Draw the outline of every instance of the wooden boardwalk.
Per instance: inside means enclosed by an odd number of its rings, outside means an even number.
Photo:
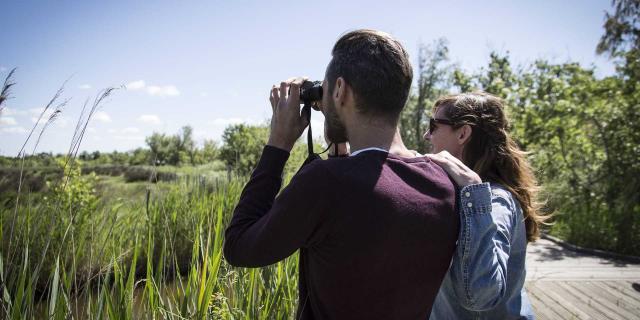
[[[640,319],[640,264],[626,262],[580,253],[566,249],[548,240],[542,239],[529,246],[527,256],[527,276],[526,289],[533,306],[537,319]]]

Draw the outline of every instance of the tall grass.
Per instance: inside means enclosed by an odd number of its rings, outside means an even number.
[[[63,177],[49,181],[45,191],[37,193],[25,192],[21,188],[24,179],[25,149],[30,135],[17,157],[22,158],[16,200],[0,206],[0,317],[10,319],[46,318],[51,319],[141,319],[154,318],[177,319],[288,319],[294,316],[297,297],[297,255],[268,268],[254,269],[233,268],[224,261],[222,254],[223,235],[246,180],[242,177],[204,181],[200,179],[181,179],[165,183],[161,193],[158,185],[149,183],[145,195],[132,199],[115,199],[108,205],[101,204],[96,189],[96,174],[82,174],[76,156],[87,125],[100,104],[114,89],[107,89],[98,95],[88,110],[85,102],[66,158],[58,163]],[[49,123],[56,120],[54,115],[40,130],[33,152]],[[62,88],[56,94],[43,113],[59,98]],[[61,112],[60,107],[54,107],[56,116]]]
[[[51,206],[57,199],[30,198],[19,209],[15,244],[22,248],[20,259],[2,267],[3,294],[3,313],[7,318],[18,319],[48,316],[52,318],[96,318],[127,319],[138,318],[201,319],[284,319],[293,317],[297,296],[297,258],[292,257],[276,265],[260,269],[231,268],[222,257],[223,233],[245,182],[243,179],[217,180],[212,188],[189,182],[175,183],[163,198],[156,198],[150,189],[148,200],[140,199],[126,207],[118,202],[98,213],[93,210],[96,199],[88,198],[82,189],[92,188],[87,176],[76,175],[68,186],[76,192],[70,195],[83,203],[68,203],[62,206],[66,210],[76,210],[75,221],[67,221],[67,215],[51,210]],[[48,219],[53,219],[56,226],[72,225],[66,238],[61,227],[53,236],[51,250],[42,269],[36,269],[33,258],[41,255],[44,248],[42,236],[46,233]],[[0,215],[3,227],[7,224],[12,212],[3,208]],[[67,193],[60,193],[49,197],[65,197]],[[3,252],[7,243],[3,237]],[[34,273],[41,272],[38,278]]]

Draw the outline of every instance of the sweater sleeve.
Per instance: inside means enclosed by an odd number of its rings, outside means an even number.
[[[310,246],[322,239],[327,221],[327,212],[325,208],[332,200],[329,185],[329,176],[321,164],[322,160],[312,161],[299,170],[285,189],[276,197],[282,184],[282,172],[289,155],[286,151],[270,146],[265,146],[261,158],[249,181],[244,188],[234,212],[232,219],[225,233],[224,256],[230,265],[248,267],[259,267],[269,265],[288,257],[300,248]]]
[[[507,268],[510,251],[510,243],[514,210],[507,198],[497,194],[492,194],[489,183],[483,183],[464,187],[460,193],[461,234],[459,238],[458,247],[451,266],[451,272],[455,272],[455,278],[463,280],[455,286],[456,294],[459,298],[462,305],[469,310],[480,311],[491,309],[501,302],[505,295],[507,283]]]

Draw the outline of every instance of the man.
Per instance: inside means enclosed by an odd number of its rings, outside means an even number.
[[[320,107],[325,116],[326,137],[335,143],[348,141],[353,152],[347,157],[311,161],[295,175],[288,186],[276,197],[282,182],[281,175],[291,149],[308,124],[308,120],[300,114],[299,91],[303,78],[283,82],[272,90],[270,98],[273,110],[270,137],[258,164],[242,194],[226,233],[224,252],[227,261],[234,266],[259,267],[278,262],[300,249],[298,319],[427,319],[442,280],[449,266],[458,234],[459,220],[456,210],[454,185],[440,167],[424,157],[417,157],[404,146],[398,130],[398,119],[408,97],[412,79],[412,68],[405,50],[399,42],[386,33],[370,30],[357,30],[343,35],[334,46],[323,84],[323,98]]]

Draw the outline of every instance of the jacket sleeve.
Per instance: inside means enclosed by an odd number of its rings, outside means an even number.
[[[461,233],[456,251],[451,266],[454,278],[461,280],[454,284],[454,289],[463,306],[469,310],[480,311],[491,309],[501,302],[505,295],[507,282],[507,268],[510,251],[510,243],[515,211],[507,195],[500,193],[493,193],[488,182],[464,187],[460,192],[460,203]]]
[[[328,187],[328,175],[320,160],[313,161],[301,168],[284,190],[276,197],[282,184],[282,175],[289,153],[276,147],[266,146],[263,151],[260,160],[249,181],[244,188],[229,225],[225,232],[224,255],[228,263],[235,266],[250,267],[259,267],[272,264],[289,256],[301,247],[311,246],[322,238],[327,212],[325,208],[331,200],[329,196],[332,192]]]

